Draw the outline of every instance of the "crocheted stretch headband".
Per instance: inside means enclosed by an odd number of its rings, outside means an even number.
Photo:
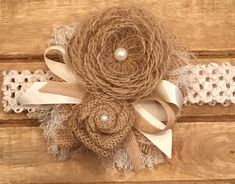
[[[26,110],[31,118],[39,119],[49,146],[49,150],[61,160],[66,158],[70,151],[76,150],[95,153],[107,169],[111,169],[115,171],[120,169],[137,171],[145,167],[150,167],[164,160],[163,153],[171,159],[172,135],[172,128],[183,105],[207,103],[211,105],[218,103],[226,106],[235,102],[235,67],[227,63],[220,65],[212,63],[208,65],[195,64],[190,54],[186,51],[177,46],[175,39],[169,35],[157,20],[147,12],[141,9],[116,7],[105,10],[84,20],[78,25],[56,30],[49,47],[45,52],[44,59],[50,71],[23,72],[9,71],[4,71],[3,90],[4,94],[3,101],[4,111],[13,111],[18,113]],[[54,50],[59,52],[63,58],[61,63],[48,58],[48,53]]]

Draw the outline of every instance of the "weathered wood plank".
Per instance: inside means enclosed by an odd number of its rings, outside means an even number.
[[[221,105],[217,105],[213,107],[211,107],[207,105],[201,106],[194,105],[192,106],[184,106],[182,113],[182,117],[179,120],[179,122],[183,122],[186,121],[190,122],[201,121],[228,121],[235,120],[235,105],[230,106],[226,107],[222,107]],[[47,70],[47,68],[43,60],[37,59],[31,59],[27,60],[2,60],[0,63],[0,72],[4,71],[5,70],[9,71],[10,70],[16,70],[20,71],[25,70],[29,70],[34,71],[38,69]],[[0,105],[0,123],[2,124],[6,124],[10,125],[11,123],[21,125],[19,124],[24,123],[27,118],[25,114],[7,113],[3,112],[3,108],[1,103]],[[217,59],[210,60],[212,59],[200,59],[199,61],[202,63],[207,63],[211,62],[222,63],[226,61],[230,61],[232,63],[231,64],[235,65],[235,59],[233,58],[229,58],[221,59]],[[35,125],[35,121],[29,121],[27,120],[26,126],[33,126],[38,124],[36,123]],[[2,77],[0,77],[0,85],[2,85]],[[2,99],[2,90],[0,93],[0,99]]]
[[[73,0],[53,0],[35,1],[37,0],[17,1],[1,0],[1,6],[0,23],[1,27],[0,44],[0,55],[13,55],[11,54],[23,55],[27,54],[30,55],[41,54],[45,48],[53,26],[58,26],[67,25],[95,11],[116,5],[121,5],[136,4],[144,7],[163,20],[169,28],[171,28],[176,35],[181,38],[183,43],[192,50],[209,50],[207,51],[213,50],[226,51],[234,53],[235,45],[235,40],[233,39],[235,36],[235,4],[233,0],[220,1],[218,0],[206,0],[202,1],[194,0],[180,0],[176,1],[166,0],[114,0],[110,1],[106,0],[83,0],[79,1]]]
[[[137,182],[150,182],[156,181],[161,182],[166,181],[173,182],[180,181],[196,183],[197,180],[203,181],[212,180],[229,179],[227,180],[235,179],[235,122],[219,122],[217,123],[187,123],[177,124],[174,129],[173,138],[174,142],[173,151],[173,159],[159,165],[153,171],[145,170],[133,177],[127,178],[105,175],[99,163],[93,158],[86,159],[73,155],[73,158],[63,162],[57,162],[51,155],[47,153],[47,146],[40,129],[35,127],[4,128],[0,128],[0,183],[13,183],[17,182],[22,183],[42,183],[69,182],[73,183],[80,182],[109,182],[113,181],[120,182],[128,181]]]

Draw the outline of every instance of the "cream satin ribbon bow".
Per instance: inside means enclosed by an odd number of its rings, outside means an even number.
[[[133,106],[136,112],[137,118],[137,122],[135,128],[141,132],[145,136],[169,158],[171,158],[172,154],[172,132],[171,128],[175,121],[175,117],[180,111],[182,107],[183,103],[183,97],[181,91],[175,85],[170,82],[165,80],[161,80],[156,86],[152,94],[147,98],[143,100],[134,102]],[[66,63],[67,59],[65,51],[63,47],[57,46],[53,46],[46,49],[44,54],[44,58],[47,65],[50,70],[56,75],[62,79],[67,82],[58,82],[54,81],[44,82],[35,82],[20,96],[18,100],[22,105],[37,104],[81,104],[86,95],[86,90],[79,84],[79,80],[67,66]],[[52,50],[59,51],[62,55],[65,63],[60,63],[47,58],[47,53]]]

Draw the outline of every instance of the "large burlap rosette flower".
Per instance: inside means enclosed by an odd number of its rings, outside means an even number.
[[[77,27],[68,45],[67,49],[68,63],[71,68],[85,85],[89,92],[93,94],[98,98],[105,98],[119,100],[123,100],[127,102],[132,102],[149,95],[170,65],[172,54],[172,46],[169,42],[159,23],[147,12],[143,10],[135,8],[127,8],[117,7],[108,9],[100,13],[88,18]],[[123,61],[118,61],[114,55],[116,49],[123,48],[127,50],[127,58]]]

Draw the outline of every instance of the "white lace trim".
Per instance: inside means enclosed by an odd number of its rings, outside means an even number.
[[[133,168],[129,159],[128,156],[127,152],[123,149],[118,149],[120,150],[117,150],[116,154],[113,160],[102,160],[102,164],[104,168],[106,168],[107,173],[111,175],[115,174],[121,169],[123,170],[126,176],[131,176],[133,173]],[[150,156],[142,153],[141,158],[143,163],[145,167],[150,168],[154,168],[154,166],[160,163],[164,162],[164,156],[159,154],[157,155]]]
[[[31,106],[27,106],[28,110],[28,114],[27,114],[29,118],[38,119],[38,120],[41,124],[40,123],[40,128],[42,128],[44,132],[43,133],[45,138],[46,138],[48,146],[48,152],[54,155],[59,160],[65,160],[70,150],[70,148],[62,148],[58,145],[54,143],[54,140],[56,136],[58,130],[64,128],[64,123],[68,118],[70,116],[70,112],[59,112],[59,109],[58,111],[60,105],[41,105],[37,106],[29,105]]]
[[[66,46],[68,43],[73,33],[75,26],[76,25],[70,25],[72,26],[58,27],[53,28],[53,32],[52,33],[50,41],[49,39],[49,44],[47,45],[51,46],[60,45],[58,46],[66,47]]]

